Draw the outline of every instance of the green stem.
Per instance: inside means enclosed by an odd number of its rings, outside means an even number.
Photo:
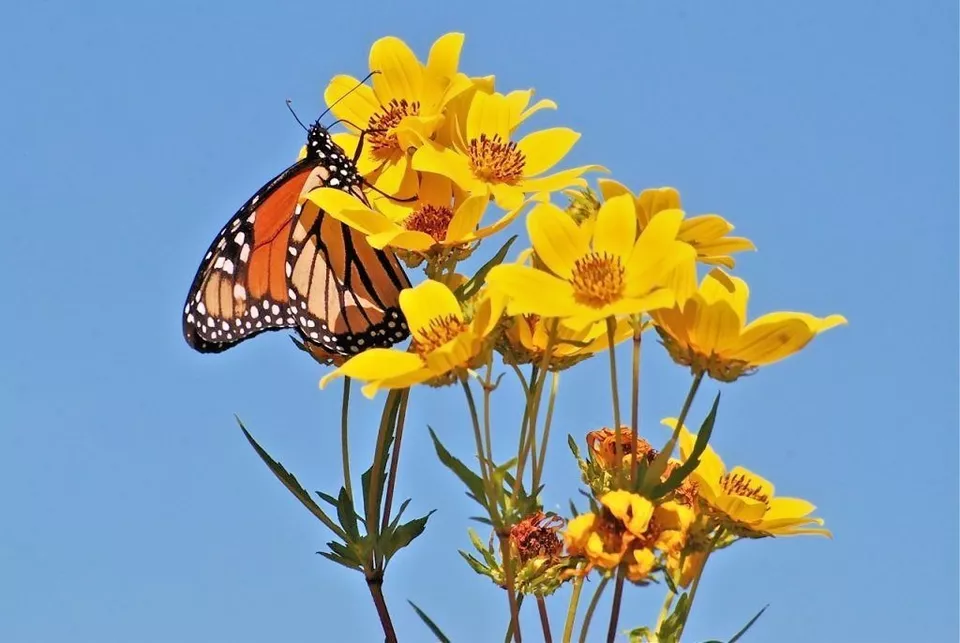
[[[483,383],[484,396],[483,401],[484,431],[484,436],[486,451],[486,456],[490,466],[494,466],[492,447],[491,422],[490,414],[491,402],[491,397],[493,390],[492,378],[493,360],[493,352],[491,351],[486,367],[485,379]]]
[[[541,596],[537,596],[536,599],[541,622],[541,624],[544,636],[544,643],[552,643],[553,641],[549,620],[544,598]]]
[[[488,506],[492,519],[496,509],[494,502],[494,496],[491,492],[491,477],[488,471],[487,463],[484,455],[483,440],[476,403],[470,386],[468,376],[465,375],[461,377],[461,384],[464,391],[468,405],[474,432],[475,445],[480,466],[481,473],[487,498],[485,504]]]
[[[375,546],[370,549],[375,553],[372,568],[367,570],[368,574],[376,572],[380,569],[382,557],[376,544],[379,537],[379,530],[380,508],[382,478],[385,461],[388,435],[395,419],[400,393],[395,390],[390,392],[385,402],[378,433],[367,498],[366,497],[365,518],[368,535]]]
[[[641,322],[638,316],[633,319],[634,327],[632,361],[631,438],[631,470],[630,477],[632,489],[636,487],[638,466],[637,466],[639,431],[640,380],[642,329]]]
[[[375,579],[368,579],[367,584],[379,616],[385,637],[385,643],[397,643],[398,639],[390,616],[387,607],[382,590],[382,577]]]
[[[625,572],[622,566],[618,572],[615,584],[615,587],[607,636],[607,643],[613,643],[615,639],[621,607],[624,583],[624,578]]]
[[[694,579],[692,584],[686,611],[686,615],[679,627],[677,634],[677,640],[679,640],[688,621],[699,586],[702,577],[707,563],[710,556],[723,534],[723,528],[718,528],[710,542],[699,569]]]
[[[551,373],[551,388],[548,400],[547,411],[544,423],[542,441],[540,448],[540,455],[534,468],[533,473],[533,484],[532,489],[537,489],[541,480],[545,462],[547,448],[558,389],[559,383],[559,373],[555,371]]]
[[[344,380],[341,415],[341,439],[342,465],[344,481],[344,486],[348,497],[353,500],[349,455],[348,424],[348,413],[351,384],[351,378],[345,376]]]
[[[600,582],[589,604],[584,617],[584,621],[582,625],[579,643],[586,643],[589,628],[593,615],[603,591],[609,581],[609,577],[604,577]]]
[[[622,479],[622,469],[623,449],[620,438],[620,409],[616,362],[615,341],[616,320],[613,316],[606,318],[608,344],[610,360],[610,379],[613,409],[613,429],[615,437],[615,470],[614,476],[618,487]]]
[[[573,583],[573,588],[568,607],[563,634],[562,643],[571,643],[573,631],[575,623],[576,614],[584,581],[584,576],[577,576]]]
[[[700,371],[695,375],[683,404],[676,426],[671,436],[657,457],[659,458],[669,458],[672,454],[676,446],[682,428],[698,389],[704,377],[704,372]],[[660,479],[651,479],[653,472],[652,470],[647,470],[647,477],[644,482],[645,485],[652,485],[659,484]]]
[[[522,482],[522,476],[528,453],[534,439],[533,436],[536,429],[541,398],[552,352],[558,332],[559,320],[551,320],[548,324],[548,338],[538,371],[536,382],[533,388],[532,394],[528,399],[527,404],[528,412],[526,413],[528,425],[525,430],[521,426],[521,433],[526,432],[527,439],[522,442],[522,447],[518,457],[517,470],[512,500],[515,504]]]
[[[668,588],[658,618],[655,629],[656,633],[660,631],[660,627],[667,617],[675,596],[672,590]]]
[[[509,537],[509,533],[499,533],[501,552],[506,579],[507,590],[511,616],[510,627],[513,633],[513,638],[516,643],[521,643],[521,636],[519,616],[519,606],[515,586],[515,576],[514,563],[511,550],[511,545]]]
[[[395,422],[396,426],[394,443],[391,456],[391,460],[381,525],[381,532],[386,530],[391,518],[392,506],[396,481],[405,418],[409,396],[409,389],[404,389],[401,393],[398,411]]]

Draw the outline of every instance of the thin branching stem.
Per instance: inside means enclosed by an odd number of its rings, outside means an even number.
[[[351,478],[349,452],[348,425],[350,392],[351,386],[351,378],[345,376],[343,387],[342,407],[341,412],[341,444],[342,466],[344,482],[344,487],[349,498],[353,501],[352,485]]]
[[[634,327],[632,359],[631,418],[631,469],[630,478],[632,486],[636,485],[638,468],[637,464],[639,432],[640,384],[641,351],[642,343],[642,323],[638,315],[633,320]]]
[[[544,598],[541,596],[537,596],[536,600],[542,628],[544,636],[544,643],[552,643],[553,641],[549,620],[549,618]]]
[[[390,522],[396,481],[406,412],[409,396],[409,389],[406,389],[401,392],[399,406],[395,423],[396,423],[395,438],[391,458],[390,468],[387,481],[386,495],[383,512],[381,526],[381,532],[385,531]]]
[[[603,592],[609,581],[609,577],[604,577],[598,585],[585,613],[580,635],[579,639],[579,643],[586,643],[588,633],[592,618]]]
[[[533,471],[533,484],[532,489],[536,490],[540,483],[542,477],[545,461],[547,448],[557,395],[559,383],[559,374],[556,370],[551,373],[551,387],[548,399],[547,410],[544,422],[542,441],[540,447],[540,454]]]
[[[563,635],[562,639],[562,643],[571,643],[576,616],[577,611],[584,581],[584,576],[578,575],[573,582],[573,587],[570,600],[568,606]]]
[[[623,445],[619,438],[620,432],[620,407],[617,374],[615,342],[616,320],[613,316],[606,318],[608,344],[610,360],[610,383],[612,396],[613,416],[613,430],[616,437],[614,442],[615,452],[615,461],[614,476],[617,486],[622,480]]]
[[[616,577],[615,586],[607,635],[607,643],[613,643],[615,639],[618,625],[621,607],[624,583],[624,568],[621,566]]]

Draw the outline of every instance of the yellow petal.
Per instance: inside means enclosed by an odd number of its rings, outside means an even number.
[[[382,249],[388,246],[395,248],[401,248],[417,252],[425,252],[436,244],[435,238],[423,232],[414,230],[405,230],[396,225],[390,229],[367,237],[367,241],[372,248]]]
[[[427,68],[431,73],[442,77],[451,78],[457,73],[460,55],[464,40],[464,34],[455,32],[443,35],[435,41],[430,50],[427,62]]]
[[[367,127],[369,120],[381,107],[372,89],[351,76],[343,75],[337,75],[331,81],[324,91],[324,98],[328,107],[333,106],[331,110],[338,118],[343,119],[358,130]]]
[[[484,185],[474,175],[470,168],[468,159],[464,156],[451,149],[441,147],[432,142],[428,142],[413,154],[412,165],[415,170],[446,176],[467,192],[472,192]]]
[[[510,140],[509,108],[504,97],[499,94],[489,94],[478,92],[473,96],[467,115],[466,130],[466,139],[469,141],[480,138],[481,134],[485,134],[489,138],[497,135],[505,142]]]
[[[765,515],[765,520],[774,520],[784,518],[802,518],[814,511],[815,507],[812,503],[802,499],[785,497],[775,497],[770,499],[768,509]]]
[[[775,321],[762,321],[761,317],[744,330],[737,342],[729,347],[726,353],[729,357],[757,365],[766,365],[783,359],[799,351],[811,341],[815,334],[804,321],[798,319]]]
[[[669,187],[658,188],[643,190],[637,198],[638,214],[641,227],[645,227],[656,214],[665,210],[677,210],[681,209],[680,197],[679,193],[676,189]]]
[[[580,134],[569,128],[552,128],[531,133],[521,139],[517,144],[517,148],[525,157],[524,176],[535,176],[553,167],[567,154],[580,137]]]
[[[506,296],[502,293],[493,289],[487,288],[484,292],[483,296],[478,305],[476,311],[474,318],[471,323],[474,334],[477,338],[482,338],[487,336],[494,328],[498,324],[506,305]]]
[[[739,521],[749,524],[755,524],[761,521],[766,510],[766,504],[760,501],[736,496],[722,496],[715,499],[715,504],[716,508],[722,511],[732,518]]]
[[[441,124],[443,119],[441,115],[431,116],[405,116],[397,126],[394,132],[401,150],[406,151],[418,148],[431,138]]]
[[[573,186],[586,187],[586,181],[581,176],[587,171],[607,171],[600,165],[587,165],[561,171],[553,174],[531,178],[525,178],[518,184],[526,193],[537,192],[555,192]]]
[[[572,288],[569,283],[553,276],[548,273],[531,267],[514,264],[495,266],[488,275],[486,284],[508,297],[507,313],[511,315],[526,314],[537,314],[543,317],[563,317],[576,309]]]
[[[455,369],[465,366],[470,359],[476,355],[480,343],[469,333],[460,333],[453,339],[426,354],[424,358],[428,368],[436,375],[441,375]]]
[[[572,219],[556,206],[548,204],[539,204],[532,209],[527,218],[527,229],[536,253],[549,269],[561,278],[568,279],[575,261],[587,253],[589,248],[589,240],[586,234],[574,223]]]
[[[721,354],[724,349],[738,341],[740,329],[740,321],[736,313],[726,301],[715,301],[715,302],[697,307],[692,330],[692,334],[698,347],[706,354],[714,352]]]
[[[498,206],[506,210],[517,208],[522,204],[524,193],[522,189],[516,186],[502,183],[493,183],[488,185],[489,191],[492,195],[495,202]]]
[[[452,182],[449,178],[438,174],[426,173],[420,176],[419,189],[417,192],[418,201],[422,204],[427,204],[439,207],[450,207],[453,187]]]
[[[421,368],[422,362],[416,354],[392,349],[380,348],[372,348],[353,357],[336,370],[322,378],[320,382],[321,389],[335,379],[345,376],[364,381],[379,380],[399,377]]]
[[[371,71],[380,71],[372,77],[373,87],[380,104],[386,104],[394,99],[414,102],[420,98],[423,85],[423,68],[410,48],[401,40],[395,37],[389,36],[377,40],[371,48],[369,62]]]
[[[335,218],[366,234],[374,234],[383,232],[392,228],[393,224],[387,220],[379,213],[374,211],[353,195],[336,188],[318,188],[307,193],[306,199]]]
[[[598,213],[594,231],[593,248],[596,252],[607,253],[620,259],[621,265],[625,265],[628,261],[637,237],[637,221],[632,195],[620,195],[605,201],[601,206]]]
[[[600,189],[601,194],[606,201],[616,196],[623,195],[630,195],[632,201],[634,198],[629,189],[624,185],[614,180],[601,178],[597,180],[598,185]]]
[[[464,240],[473,236],[489,201],[487,197],[479,195],[467,198],[457,209],[447,229],[445,240],[452,243]]]
[[[375,380],[363,387],[362,392],[365,397],[372,399],[379,390],[384,389],[399,389],[406,388],[424,382],[433,377],[433,373],[428,369],[422,366],[418,369],[409,371],[401,375],[381,380]]]
[[[527,107],[534,93],[534,90],[517,90],[507,94],[506,98],[510,107],[510,116],[511,130],[515,128],[533,114],[543,109],[557,109],[557,105],[554,101],[544,99],[539,101],[531,107]]]
[[[684,220],[680,228],[678,238],[685,241],[693,243],[701,243],[707,240],[711,240],[719,238],[733,230],[733,226],[722,217],[715,215],[700,215]]]
[[[460,306],[452,292],[442,283],[428,279],[413,288],[403,290],[399,295],[400,306],[407,320],[408,325],[415,337],[423,338],[422,330],[429,328],[430,322],[436,319],[450,317],[462,321],[463,317]]]
[[[741,466],[735,466],[730,470],[729,474],[731,478],[738,478],[744,480],[751,490],[756,490],[762,495],[773,498],[775,490],[774,485],[769,481],[755,473]]]
[[[410,156],[403,154],[398,157],[396,161],[386,163],[383,167],[380,175],[375,182],[377,188],[390,195],[394,195],[399,194],[408,172],[413,170],[409,166]]]
[[[471,240],[486,238],[498,232],[508,226],[512,221],[518,217],[526,203],[519,207],[512,209],[490,225],[483,227],[466,237]]]

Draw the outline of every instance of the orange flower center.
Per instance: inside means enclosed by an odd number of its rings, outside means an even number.
[[[466,322],[451,313],[445,316],[432,319],[429,325],[418,330],[412,343],[415,351],[422,358],[454,339],[467,330],[468,326]]]
[[[415,116],[419,114],[419,102],[415,101],[410,103],[405,99],[392,99],[389,103],[373,114],[368,121],[368,130],[374,130],[367,134],[366,139],[369,143],[371,155],[378,160],[387,160],[402,150],[394,130],[406,116]]]
[[[404,220],[403,225],[407,230],[422,232],[429,235],[437,242],[441,242],[445,239],[447,231],[454,214],[451,208],[443,206],[436,206],[427,204],[415,211]]]
[[[575,300],[582,304],[595,308],[599,308],[616,301],[622,297],[625,289],[625,269],[621,262],[619,257],[607,254],[591,253],[575,261],[570,281],[573,287]]]
[[[467,152],[473,173],[479,178],[488,182],[509,184],[514,185],[522,179],[526,160],[524,155],[513,141],[504,142],[498,134],[490,138],[485,134],[481,134],[479,139],[470,139]]]
[[[762,486],[758,484],[755,486],[750,485],[753,481],[748,477],[742,474],[735,475],[727,474],[720,478],[720,484],[724,492],[729,495],[734,495],[757,500],[766,504],[769,500],[769,496],[762,492]]]
[[[545,557],[552,560],[558,557],[562,549],[562,542],[557,533],[558,529],[563,525],[563,520],[555,516],[548,518],[543,512],[538,511],[534,514],[525,518],[511,528],[509,538],[516,548],[522,563],[534,558]]]

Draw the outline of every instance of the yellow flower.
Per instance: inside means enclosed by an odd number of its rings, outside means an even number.
[[[488,198],[481,196],[470,196],[458,204],[454,202],[451,181],[437,175],[422,175],[416,202],[387,205],[386,198],[375,202],[379,210],[367,205],[354,195],[335,188],[322,188],[311,191],[306,198],[334,217],[366,235],[371,247],[382,249],[387,246],[416,253],[423,256],[464,248],[503,229],[519,215],[524,204],[506,214],[488,226],[478,227],[488,204]]]
[[[656,329],[674,361],[690,368],[695,374],[705,372],[718,381],[730,382],[763,366],[783,359],[801,350],[818,334],[846,322],[844,316],[836,315],[820,318],[805,313],[787,312],[768,313],[746,324],[749,289],[743,280],[728,275],[719,269],[713,269],[702,281],[698,291],[683,303],[678,302],[673,308],[657,310],[651,313]]]
[[[663,284],[677,266],[685,262],[693,263],[693,249],[675,238],[683,214],[677,210],[661,213],[637,238],[637,223],[631,197],[621,196],[603,203],[592,230],[580,227],[560,209],[550,204],[538,204],[527,217],[527,228],[537,257],[549,271],[518,264],[497,266],[489,272],[487,284],[509,297],[508,314],[535,314],[545,317],[562,317],[571,328],[583,327],[612,316],[632,315],[673,305],[676,295]]]
[[[403,41],[394,37],[380,38],[370,49],[369,65],[373,73],[372,88],[349,76],[339,75],[332,79],[323,96],[333,113],[355,130],[378,130],[366,134],[363,153],[358,160],[358,169],[365,177],[377,172],[374,184],[388,194],[398,194],[405,182],[411,180],[414,171],[410,168],[408,150],[419,147],[433,136],[442,123],[444,107],[460,93],[472,87],[469,78],[457,71],[464,35],[451,32],[438,39],[431,48],[427,64],[423,65]],[[359,143],[358,133],[335,135],[335,140],[351,155]]]
[[[678,238],[694,247],[697,252],[697,260],[704,264],[721,265],[731,269],[736,265],[731,253],[757,249],[749,239],[727,236],[735,227],[717,214],[707,214],[684,219],[680,226]],[[669,187],[644,190],[635,198],[628,188],[618,182],[607,179],[599,179],[598,184],[605,200],[628,193],[634,201],[640,229],[644,229],[656,214],[665,210],[681,210],[680,194],[676,189]]]
[[[410,327],[412,338],[411,353],[392,349],[374,348],[359,354],[320,381],[321,389],[334,379],[344,376],[368,382],[362,392],[368,397],[373,397],[379,389],[404,388],[424,382],[439,385],[449,383],[486,350],[488,337],[498,324],[503,307],[498,297],[483,292],[471,321],[465,319],[459,303],[452,292],[444,284],[431,280],[427,280],[415,287],[401,292],[399,304]]]
[[[774,496],[774,486],[769,481],[740,466],[735,467],[728,472],[723,462],[712,447],[708,445],[691,477],[698,485],[700,499],[712,518],[729,533],[742,537],[754,538],[810,534],[831,536],[829,530],[818,527],[825,521],[810,514],[816,507],[804,499]],[[696,437],[682,426],[679,440],[681,456],[686,459],[693,450]],[[676,418],[663,419],[663,424],[676,429]]]
[[[545,176],[540,176],[554,166],[566,155],[580,137],[578,133],[566,128],[554,128],[531,133],[516,142],[511,139],[511,132],[531,110],[522,111],[521,101],[514,101],[501,94],[476,91],[469,105],[463,139],[455,135],[452,148],[430,142],[415,151],[412,163],[415,170],[447,176],[465,192],[475,195],[493,196],[498,205],[507,210],[518,207],[525,194],[558,190],[574,185],[585,185],[580,175],[597,166],[584,166]]]
[[[542,361],[549,342],[551,326],[556,323],[555,337],[550,350],[549,369],[555,371],[563,370],[601,351],[607,350],[609,346],[607,326],[604,322],[598,322],[579,330],[573,330],[556,320],[545,319],[535,314],[526,314],[513,317],[505,331],[499,349],[508,363],[521,364],[531,363],[539,365]],[[614,334],[614,345],[633,337],[633,326],[628,318],[618,321]]]

